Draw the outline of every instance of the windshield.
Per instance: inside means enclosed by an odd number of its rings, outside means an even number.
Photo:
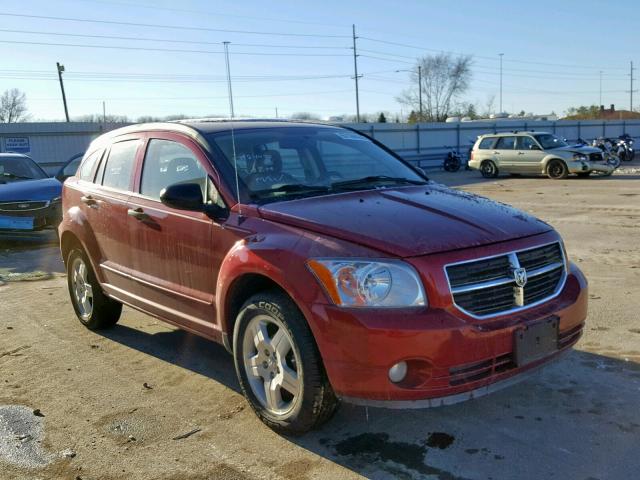
[[[544,149],[551,149],[569,146],[566,142],[551,134],[541,134],[539,135],[535,135],[535,137],[542,147]]]
[[[285,200],[294,197],[318,195],[347,191],[403,185],[424,184],[426,180],[409,167],[362,135],[345,129],[320,127],[290,127],[281,127],[238,130],[234,132],[236,158],[239,176],[240,191],[242,199],[256,202]],[[234,148],[231,132],[209,134],[209,139],[226,157],[227,164],[224,169],[233,175],[233,162]],[[235,180],[228,182],[235,187]]]
[[[0,156],[0,183],[5,183],[26,180],[47,178],[47,176],[41,168],[31,159],[27,157],[9,156]]]

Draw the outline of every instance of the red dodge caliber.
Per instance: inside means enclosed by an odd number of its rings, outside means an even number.
[[[303,433],[327,420],[341,401],[392,408],[417,408],[444,405],[483,395],[523,377],[527,372],[556,358],[579,340],[587,313],[587,282],[576,266],[569,262],[560,236],[547,224],[509,206],[437,184],[376,141],[352,130],[326,125],[272,121],[201,121],[130,126],[102,135],[91,144],[76,175],[65,182],[63,197],[64,218],[59,229],[71,300],[80,321],[90,329],[110,328],[118,321],[123,303],[184,329],[223,344],[233,354],[238,380],[248,401],[263,422],[283,433]]]

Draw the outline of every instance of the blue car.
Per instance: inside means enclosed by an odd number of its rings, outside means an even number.
[[[61,202],[62,183],[55,178],[50,178],[30,157],[21,154],[5,153],[0,153],[0,232],[26,232],[37,231],[47,228],[56,228],[62,219]]]

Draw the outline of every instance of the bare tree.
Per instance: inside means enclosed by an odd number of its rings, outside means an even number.
[[[489,95],[485,103],[485,108],[481,115],[485,118],[488,118],[493,114],[495,102],[495,95]]]
[[[420,111],[419,92],[418,83],[419,79],[418,64],[421,68],[422,98],[423,121],[445,121],[453,105],[454,100],[468,89],[471,77],[471,71],[472,57],[467,55],[455,57],[447,53],[442,53],[434,56],[426,56],[418,59],[418,63],[409,75],[414,86],[404,91],[397,99],[400,103],[406,105],[416,112]]]
[[[290,117],[290,119],[295,120],[306,120],[315,121],[320,120],[320,116],[316,114],[310,112],[306,112],[302,111],[304,112],[299,112],[293,113]]]
[[[14,123],[26,120],[28,116],[27,113],[26,96],[24,92],[14,88],[5,91],[0,98],[0,123]]]

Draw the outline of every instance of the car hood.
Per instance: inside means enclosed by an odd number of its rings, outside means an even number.
[[[555,151],[565,151],[573,153],[580,153],[585,155],[589,155],[591,153],[603,153],[600,149],[595,147],[578,145],[569,145],[569,146],[552,149]]]
[[[62,185],[56,178],[46,178],[44,179],[15,181],[4,184],[0,184],[0,202],[21,201],[43,201],[50,200],[61,195]]]
[[[515,208],[469,193],[451,189],[442,185],[431,183],[427,186],[380,189],[307,198],[263,205],[258,209],[263,218],[291,225],[359,244],[393,255],[404,257],[423,255],[489,244],[533,235],[553,230],[549,225]]]

